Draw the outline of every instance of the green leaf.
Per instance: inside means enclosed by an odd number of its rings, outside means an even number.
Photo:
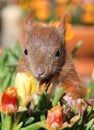
[[[43,109],[43,101],[41,96],[38,103],[38,108],[41,109]]]
[[[90,129],[90,130],[94,130],[94,122],[93,124]]]
[[[16,73],[15,73],[18,61],[21,55],[21,49],[19,43],[17,42],[14,47],[13,49],[9,48],[5,48],[2,55],[0,59],[0,92],[4,91],[5,88],[8,87],[12,86],[14,83],[13,84],[15,76]]]
[[[0,130],[1,130],[2,123],[0,121]]]
[[[47,120],[46,119],[45,115],[41,115],[40,118],[41,121]]]
[[[31,118],[26,119],[24,125],[25,126],[30,124],[34,121],[34,117],[29,117]]]
[[[15,49],[15,52],[19,59],[21,57],[22,53],[20,44],[18,40],[17,40],[15,45],[13,49],[14,51]]]
[[[82,40],[78,42],[74,48],[71,53],[73,58],[74,56],[75,58],[75,54],[80,47],[82,46],[83,42]]]
[[[3,82],[1,90],[3,92],[9,85],[9,83],[11,79],[11,75],[10,74],[8,75],[7,76],[4,80],[5,81],[1,81]]]
[[[86,129],[87,130],[89,130],[90,129],[93,124],[94,126],[94,118],[92,118],[86,125],[85,123]]]
[[[43,110],[51,108],[51,104],[50,100],[48,100],[46,92],[42,92],[42,95],[39,97],[38,106],[39,109]]]
[[[20,122],[17,126],[17,127],[12,130],[20,130],[23,124],[23,122]]]
[[[59,102],[61,97],[62,97],[63,93],[63,87],[59,89],[55,97],[52,102],[53,107],[59,104],[57,103]]]
[[[11,127],[12,119],[11,115],[5,115],[5,117],[2,123],[2,125],[1,130],[11,130]]]
[[[43,92],[41,97],[42,99],[42,105],[43,109],[47,108],[48,102],[46,92]]]
[[[87,98],[91,98],[94,94],[94,81],[91,81],[89,86],[90,92],[87,97]]]
[[[2,56],[0,60],[1,68],[3,69],[6,62],[8,58],[8,49],[6,47],[5,50],[3,52]]]
[[[41,122],[38,122],[30,125],[26,127],[19,129],[22,130],[39,130],[41,128],[46,128],[45,121]]]

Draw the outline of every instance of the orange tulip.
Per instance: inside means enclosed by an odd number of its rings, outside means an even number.
[[[62,127],[63,115],[62,107],[60,106],[56,106],[54,107],[50,110],[48,112],[46,124],[48,129],[51,130],[58,130]]]
[[[15,87],[11,87],[13,88],[6,88],[2,95],[1,100],[1,109],[5,114],[12,113],[16,112],[17,110],[17,91]]]

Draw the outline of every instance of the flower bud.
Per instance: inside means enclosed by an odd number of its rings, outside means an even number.
[[[23,102],[26,98],[27,97],[34,93],[36,89],[36,86],[35,85],[33,76],[30,74],[22,73],[18,73],[16,77],[15,84],[16,89],[17,87],[17,93],[21,98]]]
[[[4,113],[8,114],[9,113],[13,113],[17,111],[17,91],[15,87],[10,88],[10,87],[6,89],[5,90],[2,95],[1,100],[1,109]]]
[[[48,129],[51,130],[58,130],[62,127],[63,115],[62,107],[60,106],[56,106],[54,107],[50,110],[48,112],[46,124]]]

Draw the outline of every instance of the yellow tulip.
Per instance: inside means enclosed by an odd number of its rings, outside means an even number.
[[[34,78],[31,74],[21,73],[17,73],[16,79],[15,82],[15,86],[17,89],[17,93],[21,98],[23,102],[25,101],[26,97],[27,97],[33,94],[36,90],[36,86],[34,82]]]

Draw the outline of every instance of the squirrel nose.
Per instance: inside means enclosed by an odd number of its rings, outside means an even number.
[[[45,71],[44,67],[42,65],[38,65],[40,66],[36,67],[35,72],[34,70],[35,77],[41,77],[41,75],[43,75]]]

